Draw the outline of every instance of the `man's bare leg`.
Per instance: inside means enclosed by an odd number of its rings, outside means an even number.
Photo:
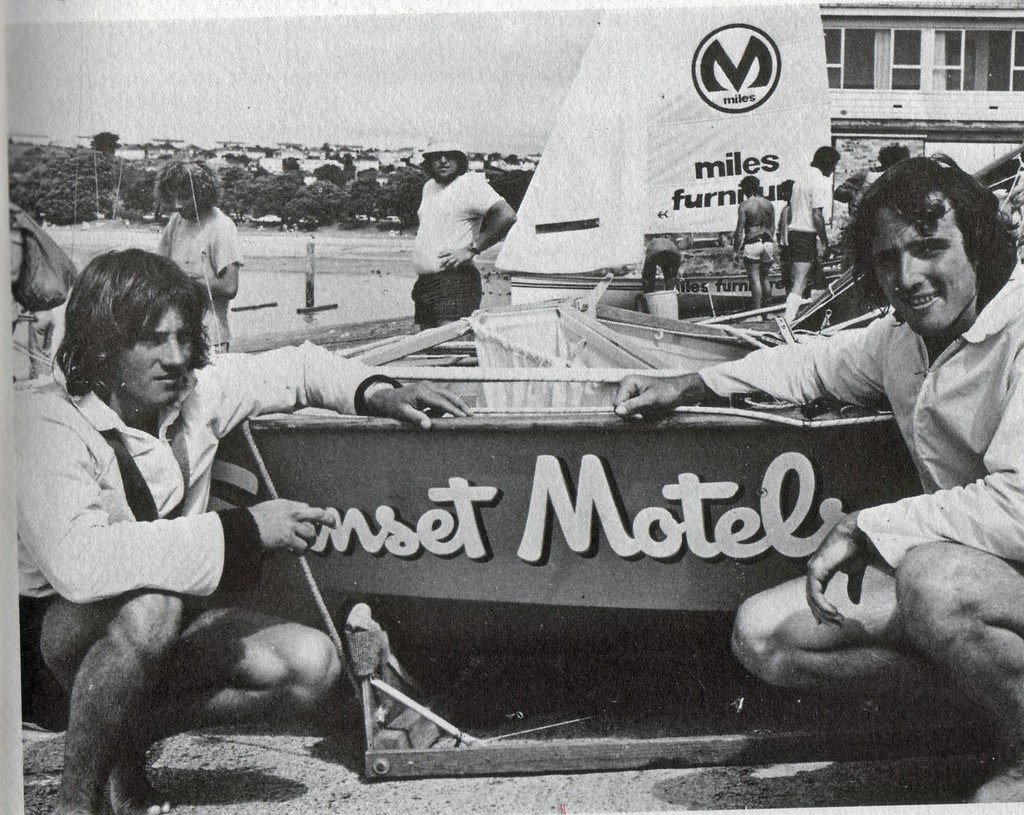
[[[150,700],[151,714],[135,723],[125,742],[131,746],[126,755],[135,759],[119,764],[111,778],[111,795],[116,813],[157,812],[138,808],[138,802],[159,801],[151,793],[142,798],[138,792],[146,790],[144,756],[149,746],[160,739],[202,727],[257,721],[266,723],[305,718],[327,728],[343,720],[343,693],[340,658],[326,635],[311,628],[249,610],[220,608],[206,611],[187,627],[166,661],[161,680]]]
[[[785,318],[789,323],[795,318],[803,300],[803,294],[812,265],[810,262],[792,262],[792,286],[786,297]]]
[[[770,270],[771,272],[770,262],[766,262],[762,261],[760,268],[760,278],[762,298],[762,306],[772,297],[772,291],[770,277]]]
[[[57,813],[100,813],[106,811],[108,782],[115,765],[123,758],[124,737],[133,723],[148,716],[149,699],[167,655],[182,630],[184,604],[178,596],[159,593],[143,593],[92,604],[74,604],[60,598],[53,601],[43,622],[42,648],[45,659],[71,693],[70,717],[65,742],[64,770],[58,802]],[[155,801],[137,801],[131,811],[146,812]]]
[[[762,279],[760,273],[760,261],[744,258],[744,264],[752,297],[751,304],[751,309],[756,310],[762,308],[763,296]]]
[[[992,713],[992,721],[1003,740],[1006,756],[1004,768],[975,792],[976,802],[1024,802],[1024,608],[1020,602],[1024,592],[1024,567],[967,546],[939,543],[913,548],[897,571],[897,595],[908,640],[932,662],[942,667],[967,696]]]
[[[842,627],[818,624],[812,615],[806,599],[806,580],[799,578],[760,593],[747,600],[738,611],[732,637],[733,650],[740,663],[768,684],[799,688],[833,687],[873,680],[890,681],[894,676],[910,683],[927,673],[923,662],[900,646],[902,631],[896,603],[896,579],[888,572],[869,566],[864,580],[861,603],[854,605],[847,596],[845,575],[837,575],[826,594],[846,618]]]

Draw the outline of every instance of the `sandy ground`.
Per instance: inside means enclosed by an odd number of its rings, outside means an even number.
[[[697,810],[847,807],[961,803],[988,771],[984,758],[961,757],[861,762],[828,762],[553,775],[438,778],[384,782],[363,782],[358,772],[358,749],[352,739],[288,734],[221,733],[192,733],[170,739],[153,753],[151,779],[175,805],[173,811],[185,815],[307,815],[339,811],[353,815],[471,813],[651,812]],[[62,737],[26,739],[25,812],[38,815],[51,812],[60,780]]]
[[[757,762],[739,766],[660,766],[639,770],[367,781],[363,777],[364,758],[355,704],[345,708],[344,725],[324,735],[295,727],[215,729],[176,736],[154,747],[150,754],[150,778],[182,815],[352,813],[356,815],[453,813],[572,813],[890,806],[933,804],[962,805],[992,769],[986,735],[973,727],[978,717],[945,688],[916,689],[891,696],[805,694],[766,688],[740,669],[722,650],[689,663],[675,654],[665,659],[642,654],[562,663],[548,656],[507,654],[478,662],[456,653],[435,651],[436,675],[423,663],[402,659],[425,684],[424,700],[458,726],[485,740],[495,733],[519,733],[529,746],[578,738],[614,738],[782,732],[834,733],[840,744],[865,730],[883,733],[892,726],[926,735],[914,750],[868,741],[867,751],[848,761],[809,761],[802,746],[777,763],[762,751]],[[52,810],[62,766],[62,735],[25,733],[25,798],[27,815],[42,815]],[[551,711],[564,726],[527,735],[524,731],[549,720]],[[587,721],[571,723],[579,712],[599,713]],[[520,711],[522,719],[508,717],[507,710]],[[625,710],[609,710],[616,699]]]

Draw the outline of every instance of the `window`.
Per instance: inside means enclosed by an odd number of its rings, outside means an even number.
[[[935,89],[962,90],[963,62],[963,32],[957,31],[940,31],[936,31]]]
[[[825,43],[826,63],[829,88],[841,88],[842,66],[842,29],[825,29]],[[1021,69],[1024,70],[1024,64]]]
[[[1024,91],[1024,31],[1014,31],[1013,36],[1012,84],[1011,87],[1013,91]]]
[[[877,31],[873,29],[825,29],[826,63],[830,88],[857,89],[870,89],[875,87],[875,44]]]
[[[843,87],[850,89],[869,89],[874,88],[875,45],[876,31],[872,30],[860,29],[846,29],[844,35]]]
[[[941,90],[992,91],[1024,90],[1024,32],[1018,31],[963,30],[938,30],[936,36],[935,88]]]
[[[891,88],[897,90],[919,90],[921,86],[921,32],[917,30],[894,30],[892,44],[892,69]]]

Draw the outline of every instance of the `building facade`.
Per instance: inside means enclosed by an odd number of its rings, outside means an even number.
[[[845,176],[874,164],[880,146],[895,143],[907,144],[912,156],[946,153],[972,173],[1021,145],[1024,138],[1024,0],[957,0],[857,2],[850,0],[824,0],[822,10],[833,139],[843,158],[835,176],[838,184]]]

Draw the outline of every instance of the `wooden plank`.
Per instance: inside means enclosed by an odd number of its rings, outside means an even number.
[[[391,779],[415,777],[553,773],[768,764],[819,761],[853,761],[916,756],[987,754],[994,749],[980,734],[953,727],[937,730],[870,730],[858,732],[795,732],[712,735],[653,739],[563,739],[546,741],[482,742],[471,746],[422,750],[370,751],[366,754],[366,776],[372,779]]]
[[[369,751],[375,745],[376,723],[376,702],[374,693],[368,679],[364,678],[359,681],[364,743]]]
[[[256,310],[266,308],[277,307],[278,303],[275,301],[249,305],[232,307],[231,312],[240,312]]]
[[[314,313],[338,308],[338,303],[328,304],[316,306],[309,306],[296,309],[296,313],[303,314]]]
[[[336,349],[384,338],[389,340],[398,336],[411,334],[416,330],[411,317],[397,319],[377,320],[358,323],[337,324],[278,332],[271,332],[250,337],[233,338],[232,343],[232,352],[257,352],[279,347],[299,345],[306,341],[331,349]]]
[[[469,323],[463,320],[430,329],[425,330],[413,335],[397,338],[393,343],[378,347],[355,357],[367,365],[383,365],[402,358],[411,354],[418,353],[444,342],[454,339],[467,333],[471,330]]]
[[[609,365],[620,365],[628,367],[658,368],[658,361],[632,345],[624,335],[617,334],[593,319],[587,320],[573,308],[559,309],[559,316],[566,320],[567,328],[571,325],[578,332],[603,355],[608,359]]]
[[[439,739],[442,733],[440,728],[411,709],[404,708],[393,720],[387,723],[376,735],[374,745],[376,750],[395,749],[389,746],[387,742],[395,739],[397,746],[420,749],[427,749]]]

